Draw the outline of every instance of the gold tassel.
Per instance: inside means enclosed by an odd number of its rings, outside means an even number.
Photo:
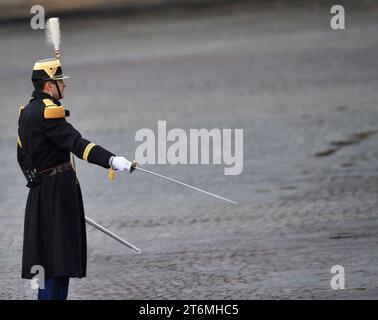
[[[109,170],[108,177],[110,181],[114,181],[115,179],[115,170],[111,167]]]

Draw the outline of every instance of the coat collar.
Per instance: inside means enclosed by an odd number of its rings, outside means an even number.
[[[34,90],[32,94],[33,99],[34,98],[41,99],[49,99],[53,101],[56,105],[60,106],[61,104],[58,100],[46,93],[42,91],[38,90]]]

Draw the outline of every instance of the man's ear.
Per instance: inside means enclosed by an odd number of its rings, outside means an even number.
[[[49,91],[50,89],[50,85],[48,81],[46,81],[44,85],[44,91]]]

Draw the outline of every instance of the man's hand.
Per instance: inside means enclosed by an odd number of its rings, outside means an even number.
[[[129,171],[130,173],[135,170],[136,165],[136,161],[131,162],[125,158],[120,156],[114,156],[110,158],[109,163],[109,164],[113,169],[123,171]]]

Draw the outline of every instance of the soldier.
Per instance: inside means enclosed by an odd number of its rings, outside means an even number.
[[[66,300],[68,291],[69,278],[74,277],[81,278],[86,276],[86,267],[87,253],[85,219],[81,190],[74,170],[70,161],[70,152],[82,159],[105,168],[133,172],[136,163],[115,155],[102,147],[84,139],[81,135],[66,119],[70,112],[64,108],[59,101],[64,97],[65,81],[68,77],[63,74],[59,58],[36,61],[32,74],[32,81],[35,89],[29,103],[20,109],[18,135],[17,160],[27,180],[27,185],[30,189],[27,200],[25,214],[22,262],[22,278],[30,279],[35,275],[31,273],[32,267],[39,265],[44,268],[45,276],[45,289],[38,289],[38,299],[59,299]]]

